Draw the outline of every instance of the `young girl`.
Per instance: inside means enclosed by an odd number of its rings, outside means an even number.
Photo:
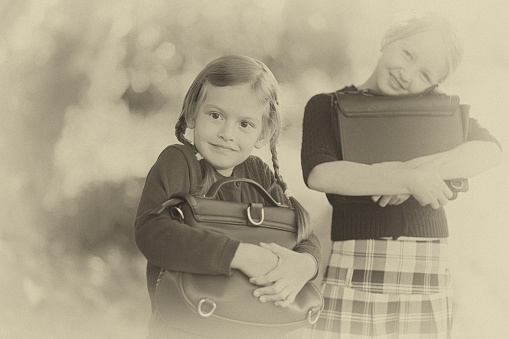
[[[299,214],[299,238],[303,239],[293,251],[273,244],[252,245],[233,240],[224,235],[190,227],[172,219],[167,212],[157,215],[147,213],[166,201],[174,192],[191,192],[189,169],[184,155],[174,146],[167,147],[160,155],[148,174],[139,205],[135,225],[135,240],[140,250],[147,259],[147,285],[152,304],[152,315],[149,327],[150,336],[155,337],[172,335],[176,338],[192,337],[164,327],[153,300],[157,278],[161,269],[204,274],[229,275],[232,269],[238,269],[250,277],[253,284],[264,285],[253,292],[262,303],[272,301],[280,307],[285,307],[292,303],[296,295],[305,283],[316,276],[320,261],[320,247],[318,239],[310,229],[306,218],[306,213],[294,199],[285,197],[286,185],[279,173],[276,144],[282,126],[282,118],[278,100],[278,84],[270,70],[260,61],[244,56],[225,56],[212,61],[199,73],[186,94],[181,115],[176,125],[176,136],[185,146],[184,151],[195,153],[199,157],[203,172],[201,183],[195,193],[204,194],[217,179],[232,176],[252,179],[262,185],[278,202],[293,206]],[[223,187],[219,193],[220,200],[264,203],[252,186],[231,184]],[[254,147],[259,148],[270,143],[274,173],[260,158],[250,155]],[[187,127],[194,131],[194,145],[184,135]]]
[[[331,230],[332,250],[322,289],[325,300],[325,309],[309,337],[318,338],[402,338],[449,338],[451,333],[452,317],[449,271],[447,260],[447,223],[443,208],[453,194],[443,180],[458,178],[468,178],[494,166],[501,160],[501,152],[497,141],[472,118],[467,142],[449,151],[403,162],[368,165],[343,161],[341,150],[331,124],[331,115],[336,114],[333,102],[334,94],[319,94],[310,99],[305,109],[301,158],[304,180],[311,189],[326,193],[333,210]],[[339,91],[367,95],[394,96],[430,92],[454,72],[461,58],[461,46],[453,30],[441,17],[431,14],[414,18],[389,30],[382,42],[381,56],[372,75],[361,86],[349,86]]]

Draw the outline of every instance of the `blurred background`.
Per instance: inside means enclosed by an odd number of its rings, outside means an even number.
[[[146,174],[165,145],[175,143],[173,128],[188,86],[206,63],[223,54],[245,54],[266,62],[281,83],[288,127],[281,139],[279,150],[282,172],[298,198],[309,209],[324,246],[324,262],[328,261],[330,208],[324,196],[306,189],[302,181],[300,166],[301,119],[306,102],[314,94],[333,91],[350,84],[360,84],[371,72],[379,55],[379,40],[390,23],[414,11],[431,10],[442,13],[458,30],[465,43],[465,58],[455,77],[444,87],[447,92],[461,95],[462,102],[472,104],[471,113],[499,139],[506,151],[509,147],[509,38],[509,6],[504,0],[470,1],[391,1],[215,0],[0,0],[0,338],[145,338],[150,309],[145,283],[145,261],[133,242],[133,219]],[[470,180],[471,190],[447,206],[450,224],[453,277],[456,291],[454,328],[457,338],[506,338],[509,332],[508,212],[508,167],[506,163]]]

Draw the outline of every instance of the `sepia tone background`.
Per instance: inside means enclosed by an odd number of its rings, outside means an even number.
[[[509,7],[504,0],[472,1],[373,1],[207,0],[1,0],[0,11],[0,338],[145,338],[150,309],[145,284],[145,261],[134,245],[132,223],[146,173],[164,147],[176,141],[172,130],[188,85],[206,63],[223,54],[245,54],[262,60],[271,68],[281,84],[288,127],[280,141],[279,150],[282,172],[298,199],[308,208],[324,248],[324,263],[329,253],[330,208],[323,194],[310,191],[303,185],[300,166],[301,121],[305,104],[312,95],[363,82],[377,62],[380,37],[391,22],[413,11],[432,10],[442,13],[457,28],[465,43],[465,58],[456,75],[444,88],[448,93],[460,95],[462,102],[472,104],[471,114],[498,137],[506,151],[509,146],[509,38]],[[446,207],[450,221],[452,268],[455,291],[455,333],[458,338],[505,338],[509,332],[509,290],[508,167],[506,163],[470,180],[471,189]],[[269,160],[267,149],[258,153]]]

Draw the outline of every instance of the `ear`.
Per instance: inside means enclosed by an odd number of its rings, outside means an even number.
[[[194,129],[195,127],[195,118],[193,118],[187,119],[186,117],[186,124],[188,129]]]
[[[259,149],[261,148],[267,144],[268,140],[265,136],[266,135],[262,134],[255,144],[254,148]]]

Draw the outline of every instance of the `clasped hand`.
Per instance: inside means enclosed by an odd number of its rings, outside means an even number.
[[[435,209],[447,205],[449,199],[454,195],[447,185],[439,175],[439,168],[449,160],[446,157],[440,156],[439,157],[429,158],[424,157],[411,160],[407,162],[394,162],[377,164],[375,165],[396,168],[413,169],[413,177],[409,186],[410,194],[384,195],[372,196],[372,200],[377,203],[382,207],[389,205],[400,205],[412,195],[418,201],[421,206],[429,206]]]
[[[263,275],[250,278],[251,283],[262,287],[255,290],[252,294],[262,302],[274,301],[275,305],[285,308],[293,303],[297,294],[310,279],[312,279],[316,271],[316,260],[309,254],[296,252],[273,243],[267,244],[261,243],[260,246],[271,251],[278,256],[279,260],[275,268]]]

